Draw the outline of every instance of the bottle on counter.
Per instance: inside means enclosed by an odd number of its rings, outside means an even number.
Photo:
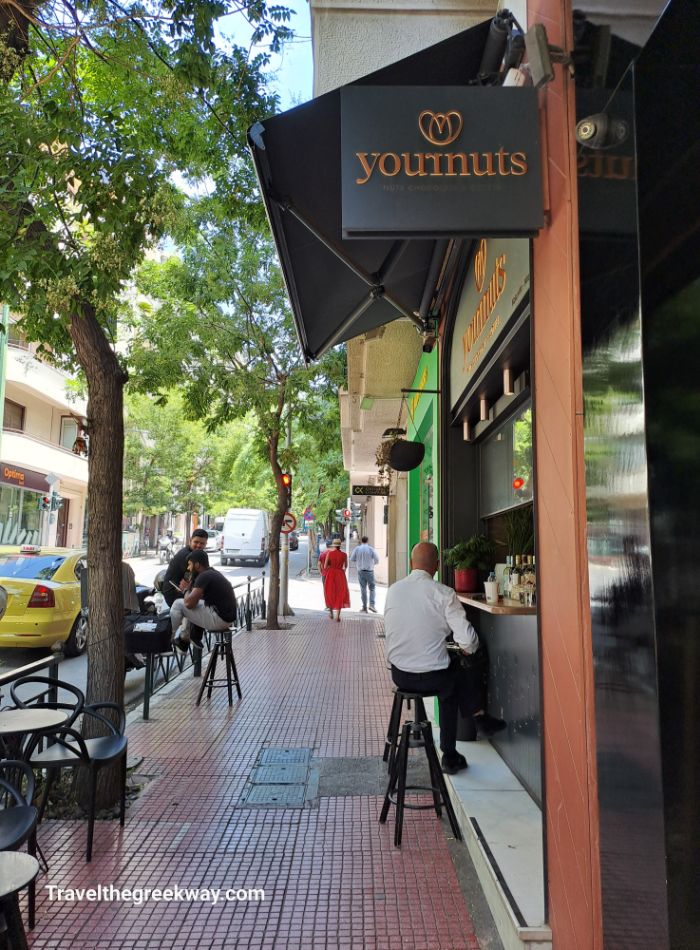
[[[522,582],[522,556],[517,554],[514,559],[514,563],[509,574],[509,599],[519,599],[519,589]]]
[[[513,565],[513,558],[511,555],[507,555],[506,560],[506,565],[502,572],[501,579],[501,593],[504,598],[509,598],[509,579],[510,571]]]
[[[522,583],[526,586],[531,587],[535,587],[535,573],[533,563],[533,557],[529,555],[525,557],[525,565],[523,570]]]

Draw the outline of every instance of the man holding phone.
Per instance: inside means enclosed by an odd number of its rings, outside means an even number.
[[[183,597],[176,599],[171,608],[170,614],[175,637],[173,641],[176,647],[184,652],[188,650],[190,643],[201,648],[201,643],[203,630],[223,630],[229,628],[236,619],[236,598],[229,580],[222,574],[209,566],[208,556],[202,549],[190,552],[186,567],[191,579]]]
[[[194,550],[204,550],[208,541],[208,535],[206,530],[198,528],[192,532],[189,542],[174,555],[168,565],[163,582],[163,594],[166,602],[170,608],[176,599],[182,597],[183,591],[189,587],[189,577],[186,577],[188,556]]]

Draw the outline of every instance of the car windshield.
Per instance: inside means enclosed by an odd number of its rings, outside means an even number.
[[[66,557],[54,555],[0,555],[0,578],[14,578],[44,580],[50,580],[64,561]]]

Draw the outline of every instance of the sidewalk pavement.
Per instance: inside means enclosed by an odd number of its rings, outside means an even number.
[[[97,821],[92,863],[84,864],[85,822],[50,820],[40,826],[39,841],[51,868],[37,880],[37,927],[29,937],[29,947],[40,948],[240,948],[411,950],[495,950],[500,944],[481,897],[464,845],[450,840],[449,825],[429,811],[407,812],[401,850],[393,847],[393,808],[386,826],[377,824],[387,775],[381,760],[392,695],[383,647],[381,619],[347,612],[339,624],[321,612],[301,609],[283,631],[252,630],[234,637],[233,645],[244,698],[229,709],[225,689],[216,689],[211,700],[194,705],[201,680],[184,677],[154,698],[150,722],[131,716],[128,728],[130,758],[143,759],[137,770],[146,785],[128,810],[125,829],[115,821]],[[144,897],[143,888],[222,889],[216,902],[205,892]],[[104,900],[76,899],[75,889],[100,886]],[[243,890],[264,889],[264,899],[243,900]],[[131,899],[118,900],[110,888],[131,889]],[[283,777],[264,768],[275,761],[284,763]],[[472,895],[469,907],[463,895],[464,882]],[[265,803],[251,806],[249,796]]]

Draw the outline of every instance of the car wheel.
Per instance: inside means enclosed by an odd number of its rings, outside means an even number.
[[[76,657],[82,654],[86,648],[88,630],[87,619],[80,614],[76,619],[69,635],[63,646],[63,652],[68,657]]]
[[[228,566],[228,559],[227,559],[222,556],[220,558],[220,562],[221,566]]]

